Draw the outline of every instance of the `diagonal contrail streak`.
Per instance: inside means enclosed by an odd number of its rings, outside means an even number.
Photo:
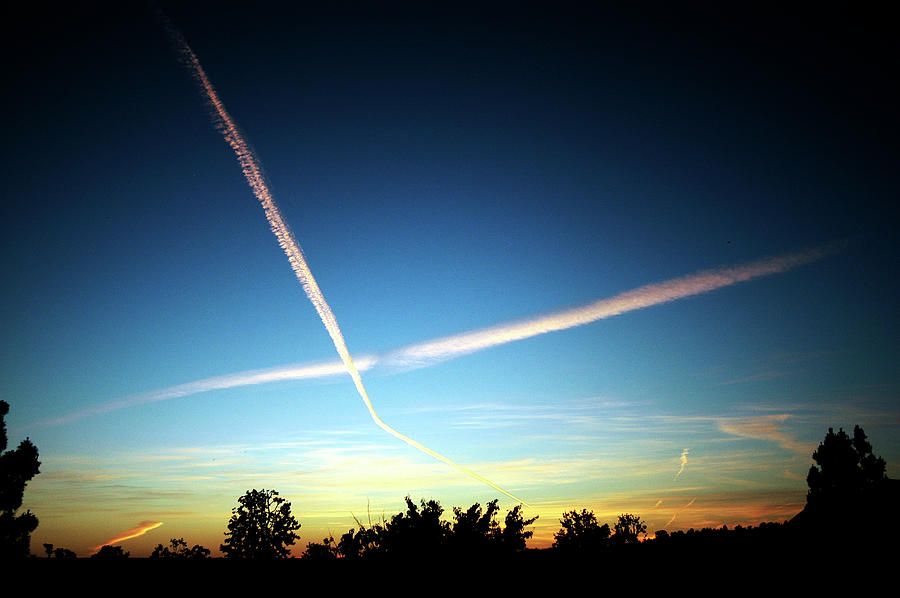
[[[664,529],[671,525],[680,513],[688,508],[695,502],[696,498],[692,498],[690,502],[675,511],[670,519],[663,527]]]
[[[271,230],[288,259],[295,274],[326,328],[338,353],[375,423],[390,434],[423,452],[467,474],[515,500],[524,504],[522,500],[494,483],[428,448],[416,441],[398,432],[382,421],[375,411],[332,311],[325,299],[308,265],[304,255],[287,224],[283,219],[267,185],[259,162],[228,113],[196,56],[183,36],[164,14],[159,14],[163,25],[185,62],[186,66],[199,86],[206,100],[213,109],[215,125],[235,153],[244,175],[253,193],[262,205]]]
[[[556,331],[588,324],[602,319],[704,293],[760,277],[780,273],[824,257],[840,248],[841,243],[768,258],[739,265],[703,271],[662,282],[647,285],[578,307],[422,342],[379,354],[359,355],[354,361],[358,371],[380,368],[406,370],[428,367],[470,353]],[[342,374],[347,370],[341,360],[332,362],[292,364],[267,369],[245,371],[203,379],[116,400],[48,420],[37,422],[31,425],[60,425],[127,407],[177,398],[210,391],[289,380],[315,379]]]
[[[164,522],[148,521],[143,521],[133,528],[125,531],[101,544],[98,545],[91,550],[95,553],[101,549],[104,545],[112,545],[143,535],[148,532],[161,526]]]

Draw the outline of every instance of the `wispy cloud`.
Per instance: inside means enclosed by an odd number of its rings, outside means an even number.
[[[673,478],[673,481],[678,479],[681,474],[683,473],[688,461],[687,456],[690,452],[689,448],[684,448],[681,454],[680,459],[680,468]]]
[[[734,418],[717,418],[718,429],[725,433],[741,437],[770,441],[787,450],[801,454],[810,454],[814,447],[810,444],[803,443],[796,440],[783,430],[782,425],[792,415],[786,414],[769,415]]]
[[[785,377],[789,372],[776,370],[770,370],[768,371],[762,372],[748,376],[743,377],[726,381],[719,383],[722,385],[729,385],[740,384],[750,382],[759,382],[772,380]]]

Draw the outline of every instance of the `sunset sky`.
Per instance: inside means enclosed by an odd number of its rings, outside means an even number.
[[[829,428],[862,426],[893,477],[900,475],[900,415],[897,208],[897,68],[884,15],[674,12],[651,5],[630,11],[446,4],[447,9],[286,8],[279,3],[162,2],[264,169],[271,190],[342,330],[376,411],[386,424],[526,501],[525,516],[539,516],[531,546],[548,546],[565,510],[588,508],[610,524],[620,512],[638,513],[652,530],[783,521],[803,508],[811,453]],[[10,449],[28,435],[40,450],[41,472],[27,487],[24,504],[40,518],[31,551],[47,541],[85,555],[113,538],[136,557],[177,536],[217,551],[231,510],[249,488],[274,488],[289,500],[301,525],[299,546],[403,510],[403,497],[438,499],[448,509],[499,498],[504,513],[517,502],[376,427],[290,265],[200,89],[152,7],[94,6],[8,15],[18,31],[4,39],[3,266],[0,398],[9,402]]]

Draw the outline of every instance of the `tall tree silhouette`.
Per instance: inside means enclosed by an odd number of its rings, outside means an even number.
[[[227,539],[220,547],[225,556],[230,558],[267,559],[286,558],[291,554],[288,546],[293,545],[300,536],[295,533],[301,526],[291,514],[291,503],[278,496],[278,491],[252,489],[238,499],[239,507],[234,508],[225,533]]]
[[[811,456],[818,465],[811,466],[807,478],[809,488],[807,501],[811,504],[839,503],[854,499],[861,492],[869,491],[882,485],[886,478],[885,473],[886,465],[884,459],[873,454],[871,445],[861,427],[856,424],[852,440],[842,428],[836,433],[830,427],[823,441]]]
[[[28,556],[30,552],[30,535],[38,525],[38,518],[29,510],[21,514],[16,514],[22,505],[26,484],[39,472],[38,450],[28,437],[20,443],[17,449],[4,452],[7,446],[7,438],[5,417],[9,410],[9,404],[0,400],[0,558],[20,558]]]
[[[870,542],[874,545],[900,533],[900,513],[895,506],[900,503],[900,481],[887,478],[885,459],[875,456],[863,430],[857,424],[851,438],[842,428],[836,432],[831,428],[811,456],[816,464],[811,466],[807,478],[808,487],[807,503],[802,511],[791,520],[791,527],[804,535],[817,548],[830,545],[837,555],[837,543],[849,541],[865,544]]]
[[[517,552],[525,549],[527,540],[533,536],[533,530],[526,530],[525,528],[533,524],[539,518],[536,516],[525,520],[522,515],[522,505],[516,505],[512,510],[508,511],[504,521],[504,527],[500,537],[501,544],[504,550],[510,552]]]

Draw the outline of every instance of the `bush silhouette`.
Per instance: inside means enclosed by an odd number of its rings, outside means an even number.
[[[129,558],[130,554],[129,552],[124,551],[122,547],[117,545],[104,545],[95,553],[91,557],[92,559],[109,560],[119,560]]]
[[[191,549],[183,538],[172,538],[168,547],[158,544],[151,554],[149,558],[154,559],[176,559],[180,560],[189,559],[201,559],[206,558],[210,555],[210,550],[199,545],[194,545]]]
[[[575,553],[599,551],[608,545],[610,534],[610,528],[608,524],[599,525],[595,515],[592,511],[582,509],[581,513],[575,510],[564,513],[560,521],[561,527],[554,537],[553,547],[561,551]]]

